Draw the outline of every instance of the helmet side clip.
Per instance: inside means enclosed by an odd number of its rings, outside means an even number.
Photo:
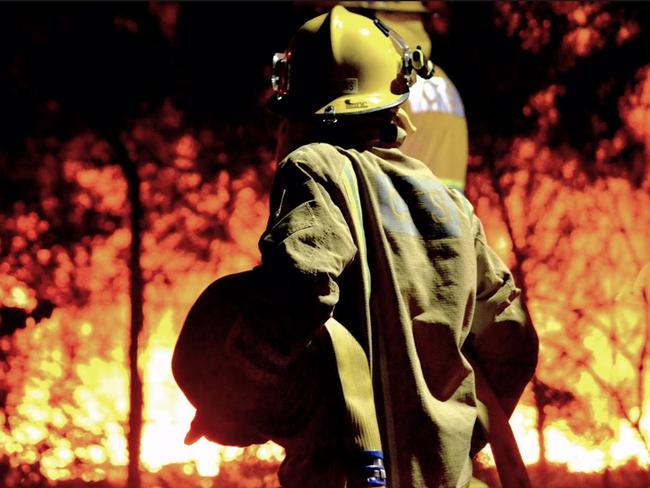
[[[324,112],[322,116],[322,120],[326,125],[331,126],[337,123],[339,121],[338,120],[336,116],[336,111],[334,106],[330,105],[324,110]]]
[[[391,29],[383,22],[380,19],[376,18],[372,21],[385,36],[392,38],[402,51],[403,63],[403,70],[408,86],[413,85],[412,72],[415,71],[420,78],[429,79],[433,76],[435,70],[433,62],[427,58],[419,44],[413,51],[408,45],[402,37],[398,33]]]

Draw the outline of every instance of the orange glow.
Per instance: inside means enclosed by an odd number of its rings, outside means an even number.
[[[36,300],[33,291],[29,289],[26,285],[18,281],[13,277],[4,275],[0,277],[0,305],[10,307],[14,307],[24,309],[31,312],[36,305]]]
[[[557,104],[568,92],[557,73],[519,108],[529,130],[494,144],[506,143],[499,161],[472,154],[467,193],[486,229],[491,245],[509,266],[518,268],[542,346],[536,379],[547,388],[545,396],[529,386],[510,421],[527,466],[546,462],[566,465],[568,472],[601,472],[633,462],[650,469],[650,181],[650,64],[640,67],[617,101],[620,121],[591,120],[595,130],[592,154],[581,154],[556,134],[564,121]],[[68,202],[52,190],[55,170],[39,171],[40,215],[18,202],[10,215],[0,217],[0,223],[10,237],[1,244],[8,252],[0,258],[0,305],[25,316],[33,313],[42,298],[58,305],[48,319],[25,317],[25,327],[0,338],[0,352],[7,359],[0,376],[8,394],[0,418],[0,448],[20,477],[25,466],[36,466],[47,479],[123,482],[128,460],[126,433],[129,404],[127,356],[129,309],[128,254],[129,246],[127,182],[106,143],[91,134],[80,134],[61,150],[59,177],[71,188]],[[141,466],[155,474],[174,464],[187,477],[211,477],[228,472],[228,467],[253,452],[259,462],[280,463],[284,450],[272,443],[247,450],[214,444],[202,439],[190,447],[182,443],[195,411],[178,389],[170,372],[170,359],[182,321],[196,297],[214,278],[254,267],[259,261],[257,243],[268,215],[266,178],[273,164],[265,149],[257,149],[255,161],[239,161],[240,154],[227,145],[242,128],[194,131],[184,126],[182,113],[168,100],[158,115],[135,121],[124,143],[131,160],[137,163],[144,212],[141,261],[145,282],[145,323],[140,346],[140,371],[144,384],[144,421],[141,446]],[[576,2],[497,2],[495,23],[527,53],[544,54],[561,40],[555,68],[560,74],[609,44],[623,45],[640,34],[639,23],[606,13],[604,4]],[[78,230],[90,219],[94,232],[69,243],[67,234],[52,244],[51,230],[64,212],[67,224]],[[166,36],[173,38],[178,7],[152,3]],[[132,19],[115,20],[125,30],[135,32],[140,28]],[[551,43],[559,23],[567,28]],[[482,454],[486,463],[492,463],[489,447]]]
[[[582,179],[582,160],[565,148],[549,150],[543,142],[560,87],[550,87],[532,97],[527,106],[540,123],[537,135],[514,139],[508,159],[515,169],[502,178],[507,192],[506,207],[513,226],[516,247],[534,250],[523,263],[531,311],[542,341],[539,377],[549,384],[568,387],[582,401],[583,415],[549,415],[544,432],[547,461],[566,464],[569,471],[592,472],[623,465],[632,458],[647,467],[650,459],[639,433],[650,436],[647,393],[641,402],[629,387],[639,374],[628,350],[637,351],[643,346],[639,329],[645,323],[641,313],[650,273],[638,263],[650,263],[649,239],[650,217],[639,209],[650,208],[650,197],[623,178],[608,177],[586,184]],[[0,433],[0,446],[14,465],[40,463],[42,474],[52,480],[79,479],[88,480],[123,479],[127,459],[125,424],[128,412],[128,372],[125,363],[129,302],[124,283],[118,281],[107,295],[105,277],[126,275],[122,253],[131,239],[127,230],[120,228],[104,238],[94,238],[91,251],[80,249],[72,256],[57,249],[42,255],[43,261],[55,260],[63,270],[58,278],[65,281],[73,267],[92,293],[83,308],[56,309],[51,318],[17,331],[10,341],[18,353],[12,356],[5,380],[11,387]],[[264,227],[267,210],[266,195],[257,190],[257,173],[251,169],[234,176],[222,171],[210,182],[192,183],[196,196],[194,211],[182,208],[157,216],[143,239],[143,266],[152,276],[146,288],[145,329],[142,341],[141,369],[145,387],[144,420],[141,459],[143,467],[153,473],[170,464],[181,464],[187,476],[216,476],[226,463],[242,459],[243,449],[214,445],[204,439],[189,447],[182,443],[194,411],[175,385],[170,369],[170,358],[183,316],[200,291],[217,276],[249,268],[258,262],[257,239]],[[488,178],[475,174],[470,190],[483,192],[472,197],[496,251],[512,266],[516,263],[513,246]],[[511,420],[525,463],[538,463],[537,414],[528,391]],[[632,136],[646,143],[646,134],[631,113],[646,105],[647,76],[644,71],[638,84],[621,103]],[[2,276],[2,303],[32,308],[33,292],[14,278]],[[269,443],[256,449],[258,460],[278,463],[284,454],[280,447]],[[223,221],[228,238],[206,241],[201,232],[215,221]],[[157,178],[144,180],[154,200],[154,188],[177,180],[172,173],[152,172]],[[176,145],[176,154],[194,157],[195,140],[183,137]],[[99,183],[91,198],[107,202],[102,192],[125,191],[125,186]],[[191,244],[210,250],[203,261],[182,249]],[[79,171],[78,175],[100,181],[102,174]],[[623,406],[618,406],[610,391],[620,391]],[[545,256],[552,256],[562,264],[556,270]],[[545,174],[551,168],[563,168],[558,177]],[[578,342],[587,353],[572,354]],[[193,163],[180,170],[192,172]],[[593,439],[588,432],[601,432]]]
[[[621,45],[627,42],[637,36],[640,32],[640,28],[637,22],[633,21],[629,21],[621,26],[617,33],[616,40],[617,45]]]
[[[556,121],[556,99],[564,94],[561,86],[553,85],[530,97],[523,112],[537,122],[536,130],[528,136],[514,138],[502,164],[509,164],[509,171],[495,181],[486,171],[473,174],[469,192],[484,223],[490,242],[508,265],[520,264],[524,277],[529,309],[540,336],[541,346],[538,379],[559,393],[569,392],[546,404],[543,435],[547,462],[564,464],[569,472],[598,472],[619,467],[633,461],[644,467],[650,466],[650,378],[648,374],[650,338],[650,216],[644,209],[650,208],[647,174],[640,187],[615,174],[592,179],[586,178],[585,169],[594,164],[567,146],[548,148],[549,129]],[[638,70],[635,83],[619,100],[620,115],[624,125],[611,139],[602,141],[595,157],[605,162],[623,152],[633,140],[640,143],[646,155],[650,147],[650,67]],[[511,424],[527,465],[539,461],[538,414],[531,389],[513,415]],[[513,234],[511,240],[499,203],[499,194],[506,195],[504,204]],[[491,464],[490,452],[487,448],[485,456]]]
[[[631,90],[628,97],[623,98],[620,103],[620,109],[623,120],[630,132],[633,138],[644,145],[646,149],[646,154],[650,154],[650,64],[638,70],[636,77],[639,83]]]
[[[127,274],[124,253],[131,239],[126,227],[120,227],[104,236],[97,236],[69,252],[58,246],[36,250],[38,263],[56,263],[53,286],[57,289],[68,289],[73,280],[90,294],[82,307],[56,308],[51,317],[36,324],[33,319],[2,344],[15,350],[4,378],[9,388],[0,437],[0,450],[9,455],[13,466],[40,463],[41,474],[51,480],[82,479],[88,481],[108,479],[123,480],[128,459],[125,429],[129,406],[126,356],[129,316]],[[144,235],[142,265],[150,281],[145,290],[145,329],[142,337],[140,368],[144,383],[144,421],[141,446],[141,463],[149,472],[156,472],[167,464],[182,464],[185,473],[215,477],[222,463],[242,458],[243,449],[214,445],[204,439],[188,447],[182,442],[195,411],[177,387],[171,374],[170,359],[185,313],[205,286],[221,275],[253,267],[259,260],[257,241],[264,228],[267,212],[267,196],[260,188],[258,171],[249,169],[236,176],[223,171],[210,181],[204,181],[195,170],[200,143],[190,135],[184,135],[172,143],[174,168],[141,167],[143,201],[150,205],[151,227]],[[101,159],[105,147],[84,135],[73,142],[63,167],[64,176],[77,185],[73,199],[81,210],[91,208],[109,215],[123,215],[126,205],[126,184],[118,166],[92,167],[85,162],[82,147],[95,147]],[[36,306],[35,292],[3,270],[0,280],[0,304],[30,311]],[[9,220],[8,225],[18,232],[11,245],[18,254],[47,229],[34,213]],[[147,120],[133,130],[140,143],[164,143]],[[281,447],[269,444],[258,448],[259,460],[278,463],[284,454]],[[168,105],[161,116],[162,124],[177,125],[181,115]],[[226,233],[221,239],[210,239],[208,229],[221,222]],[[173,191],[182,191],[191,207],[180,205],[169,197]],[[187,251],[194,247],[208,251],[201,260]]]
[[[0,449],[10,454],[18,462],[33,463],[37,460],[34,447],[47,443],[49,447],[39,457],[43,474],[54,481],[82,476],[88,479],[104,479],[111,467],[126,466],[127,457],[124,427],[128,411],[128,375],[125,363],[126,328],[122,325],[116,335],[115,321],[125,325],[128,312],[126,296],[114,303],[94,302],[85,307],[82,316],[76,311],[57,310],[51,319],[16,332],[13,343],[20,350],[33,352],[14,358],[7,379],[14,386],[8,400],[11,429],[0,434]],[[243,449],[218,446],[203,440],[191,446],[184,446],[183,440],[195,411],[175,385],[170,368],[171,356],[183,315],[199,292],[214,278],[214,272],[205,269],[180,277],[174,291],[152,284],[147,291],[147,338],[141,358],[145,388],[145,421],[142,440],[142,464],[152,473],[169,463],[185,463],[201,476],[215,476],[221,463],[239,459]],[[228,246],[235,264],[225,264],[223,269],[246,268],[255,264],[252,248],[246,255],[247,244]],[[260,459],[270,461],[282,459],[282,451],[278,446],[266,445],[259,448]],[[250,222],[232,222],[242,237]],[[72,466],[76,458],[84,463],[80,466]],[[71,362],[70,351],[77,357]],[[259,225],[250,232],[260,232]]]
[[[564,42],[578,57],[585,57],[590,55],[593,49],[601,48],[604,44],[604,40],[600,34],[596,29],[589,27],[578,27],[566,35]]]

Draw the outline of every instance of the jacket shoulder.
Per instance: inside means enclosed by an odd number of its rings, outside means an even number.
[[[290,153],[280,162],[279,167],[281,168],[286,165],[297,165],[315,179],[320,180],[338,180],[345,162],[348,159],[338,150],[336,146],[326,143],[310,143],[299,147]]]

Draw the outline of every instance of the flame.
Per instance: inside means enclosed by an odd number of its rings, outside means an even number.
[[[55,309],[51,317],[37,324],[32,320],[10,338],[1,339],[2,351],[13,351],[2,379],[9,389],[0,430],[0,449],[8,457],[12,467],[39,465],[41,475],[51,480],[81,479],[86,481],[123,480],[128,459],[125,431],[129,406],[126,354],[129,316],[125,260],[121,257],[131,241],[127,228],[120,227],[104,236],[94,236],[91,247],[77,246],[71,254],[58,248],[36,250],[38,262],[57,262],[52,286],[60,290],[70,286],[70,275],[90,293],[83,305]],[[144,418],[141,445],[141,464],[152,474],[171,464],[182,465],[184,474],[208,477],[218,475],[221,465],[244,457],[244,449],[216,445],[203,439],[189,447],[182,443],[195,411],[175,384],[170,367],[173,348],[186,312],[202,290],[216,277],[250,268],[258,263],[257,239],[263,230],[268,211],[266,194],[260,189],[259,170],[246,169],[236,176],[222,170],[213,180],[205,181],[194,171],[201,143],[191,135],[182,135],[171,143],[174,171],[142,165],[143,202],[155,205],[172,203],[160,197],[176,184],[195,209],[179,208],[165,214],[153,214],[151,229],[144,234],[142,266],[150,279],[145,290],[145,329],[142,336],[140,368],[144,384]],[[91,167],[84,161],[83,147],[91,147],[101,158],[105,147],[90,137],[81,136],[72,143],[62,166],[64,177],[75,183],[77,189],[72,196],[80,220],[88,208],[110,215],[121,216],[126,203],[126,185],[117,166]],[[0,286],[0,304],[30,310],[36,306],[36,292],[8,273],[8,265],[4,262]],[[35,213],[7,220],[8,228],[16,230],[15,252],[21,252],[46,229]],[[255,448],[259,460],[278,463],[284,452],[278,445],[268,444]],[[146,121],[133,130],[140,143],[159,136]],[[162,113],[163,123],[177,128],[181,115],[168,105]],[[210,227],[221,221],[226,236],[210,240]],[[209,251],[202,260],[185,251],[193,246]]]
[[[4,300],[5,305],[13,306],[24,309],[32,308],[35,306],[35,302],[34,298],[30,296],[28,292],[24,287],[20,286],[12,286],[9,299]]]
[[[501,165],[508,169],[499,179],[513,235],[509,234],[490,175],[474,174],[467,188],[496,251],[510,266],[521,264],[531,313],[541,338],[540,380],[560,392],[540,409],[532,389],[527,390],[510,421],[526,464],[540,463],[539,424],[542,420],[546,461],[565,465],[570,472],[599,472],[633,462],[650,467],[650,377],[647,373],[648,352],[646,335],[649,290],[650,174],[645,169],[613,170],[611,162],[627,156],[635,143],[650,155],[650,67],[639,68],[634,85],[619,99],[620,129],[597,142],[592,162],[565,145],[550,147],[549,138],[562,119],[556,103],[566,92],[557,82],[532,95],[521,111],[536,124],[535,132],[512,138]],[[118,165],[110,164],[106,144],[84,133],[63,151],[62,178],[73,187],[70,221],[78,225],[92,210],[102,215],[101,232],[66,250],[63,246],[38,247],[61,204],[46,169],[39,173],[44,217],[21,206],[0,221],[12,238],[2,243],[10,258],[0,262],[0,304],[32,313],[40,296],[65,305],[37,324],[32,318],[10,338],[0,337],[0,352],[8,357],[8,368],[0,368],[0,378],[8,394],[0,419],[0,448],[20,477],[25,466],[36,466],[49,480],[123,481],[127,462],[128,370],[125,362],[129,313],[125,261],[130,235],[124,223],[128,188]],[[136,122],[127,150],[137,157],[137,146],[150,147],[163,166],[139,158],[143,201],[149,221],[143,240],[143,265],[147,282],[140,365],[145,391],[141,462],[146,471],[156,473],[170,465],[180,465],[185,476],[216,477],[227,463],[242,460],[246,451],[201,440],[190,447],[182,442],[195,411],[177,388],[170,372],[170,358],[183,316],[203,288],[218,276],[249,268],[259,261],[256,247],[268,210],[259,176],[269,169],[271,157],[262,150],[256,156],[264,165],[230,171],[231,152],[213,132],[182,133],[182,113],[167,101],[158,117]],[[522,50],[537,53],[549,47],[553,24],[558,18],[567,24],[560,52],[561,71],[612,42],[621,45],[639,34],[639,23],[608,14],[602,4],[570,2],[539,4],[498,2],[496,23],[520,41]],[[154,7],[167,36],[173,39],[178,7]],[[257,460],[277,463],[284,457],[281,447],[267,443],[254,449]],[[206,181],[196,162],[204,158],[216,167],[213,180]],[[74,286],[89,292],[86,300],[68,300],[65,292]],[[52,276],[39,282],[33,269],[54,268]],[[599,178],[586,176],[590,164],[603,171]],[[139,28],[130,18],[119,22],[127,31]],[[515,253],[522,249],[528,252],[519,263]],[[89,164],[88,154],[105,165]],[[221,225],[218,239],[211,225]],[[489,447],[483,455],[491,463]]]
[[[547,462],[564,463],[570,472],[597,472],[622,466],[632,460],[643,466],[650,466],[650,452],[640,436],[650,437],[649,394],[642,397],[629,385],[646,384],[638,392],[647,392],[650,379],[644,374],[643,333],[647,318],[644,311],[647,306],[647,264],[635,276],[635,252],[640,262],[649,262],[650,256],[647,252],[647,226],[629,217],[622,222],[616,205],[610,212],[593,208],[593,203],[605,197],[629,210],[637,202],[650,205],[645,191],[632,189],[627,181],[616,179],[598,182],[591,188],[569,191],[550,202],[542,184],[537,184],[537,194],[518,194],[517,185],[525,186],[526,178],[516,179],[510,198],[528,202],[526,211],[534,213],[535,207],[544,208],[544,215],[535,247],[545,252],[552,252],[561,259],[556,237],[559,225],[569,212],[581,220],[580,215],[592,217],[584,221],[584,232],[574,228],[567,250],[571,257],[563,271],[563,283],[557,283],[557,276],[542,263],[532,259],[524,265],[528,282],[531,313],[540,333],[541,345],[539,375],[552,375],[549,383],[566,386],[576,395],[585,399],[584,407],[591,419],[568,421],[559,416],[547,422],[544,432]],[[526,463],[533,464],[539,461],[539,448],[537,438],[537,410],[525,404],[518,407],[510,422]],[[495,248],[506,261],[512,262],[510,243],[499,216],[490,211],[485,198],[477,206]],[[568,319],[566,310],[580,303],[593,303],[596,295],[601,302],[590,317]],[[618,262],[616,274],[603,275],[586,271],[590,265],[605,270],[611,261],[599,254],[613,252]],[[593,222],[597,222],[612,244],[612,251],[596,246]],[[511,212],[512,219],[525,219],[524,208]],[[584,323],[584,327],[571,331],[570,320]],[[591,354],[576,350],[576,342]],[[608,432],[590,435],[589,429]],[[566,385],[567,377],[575,379],[575,383]],[[589,275],[596,278],[587,282]],[[632,428],[638,420],[638,428]]]
[[[631,460],[636,460],[641,466],[650,467],[650,455],[636,433],[627,425],[620,422],[615,435],[608,444],[607,449],[600,445],[587,445],[583,436],[576,435],[566,421],[560,420],[547,427],[544,432],[545,441],[547,446],[546,458],[548,462],[565,465],[569,472],[581,472],[585,473],[598,472],[623,466]],[[522,455],[523,462],[527,465],[533,465],[539,462],[539,448],[536,429],[537,413],[533,407],[526,405],[519,405],[513,414],[509,422]],[[494,458],[491,450],[488,445],[481,454],[481,460],[488,465],[494,465]],[[646,432],[650,432],[650,415],[645,415],[641,421],[642,427]]]
[[[13,346],[24,353],[11,358],[11,368],[6,379],[13,387],[6,407],[10,428],[0,432],[0,449],[10,455],[14,465],[40,463],[42,474],[53,481],[83,477],[89,481],[107,478],[111,469],[127,465],[127,453],[124,428],[128,412],[128,373],[125,363],[126,327],[115,328],[115,323],[126,324],[128,315],[127,296],[109,304],[100,300],[89,304],[81,311],[57,309],[51,318],[16,332]],[[146,470],[154,472],[169,464],[186,464],[186,472],[206,476],[218,475],[220,464],[241,458],[244,449],[216,445],[203,439],[191,446],[184,445],[183,440],[195,411],[175,384],[170,367],[173,349],[185,312],[199,293],[214,277],[210,270],[189,274],[178,280],[173,289],[152,284],[147,291],[147,340],[141,358],[145,392],[141,461]],[[235,254],[235,244],[229,247],[223,244],[232,253],[234,263],[223,265],[222,270],[250,267],[255,264],[254,253],[238,246],[239,254]],[[257,448],[260,460],[279,461],[284,453],[279,446],[269,444]],[[255,229],[247,218],[231,223],[236,233],[260,232],[258,219]],[[23,288],[14,288],[16,297],[27,297]],[[254,204],[248,192],[244,192],[242,199]],[[97,251],[101,256],[104,251],[100,247]],[[74,464],[78,459],[83,467]]]
[[[604,165],[613,158],[619,157],[632,140],[641,144],[641,152],[648,154],[649,143],[647,118],[648,66],[638,69],[636,83],[618,100],[622,126],[610,140],[602,140],[596,156],[603,166],[603,175],[594,179],[587,178],[585,168],[593,164],[568,146],[548,147],[549,128],[557,124],[556,99],[564,94],[561,86],[553,85],[532,96],[523,111],[527,117],[536,117],[537,131],[527,137],[515,137],[503,163],[511,169],[495,182],[502,187],[496,192],[489,174],[477,174],[469,187],[491,242],[498,253],[511,266],[518,261],[524,274],[530,312],[540,335],[541,347],[538,377],[562,393],[562,389],[571,394],[546,403],[543,435],[546,462],[564,464],[569,472],[600,472],[633,462],[642,467],[650,467],[650,377],[647,373],[650,309],[648,271],[650,264],[648,215],[639,209],[650,207],[650,198],[647,191],[647,172],[639,175],[640,185],[635,187],[627,174],[613,171]],[[510,421],[526,464],[538,463],[540,454],[538,411],[534,406],[534,392],[529,390]],[[498,204],[499,193],[507,195],[504,203],[513,232],[513,244]],[[486,449],[486,463],[493,464],[490,451]],[[513,257],[513,248],[519,252],[518,260]],[[584,22],[579,14],[575,23]]]
[[[78,273],[93,293],[82,308],[57,308],[49,319],[28,325],[0,343],[3,351],[15,350],[3,379],[10,388],[0,433],[0,447],[14,467],[39,463],[41,473],[49,479],[122,480],[127,459],[125,428],[128,411],[128,371],[125,363],[129,309],[125,283],[117,281],[117,296],[106,293],[104,276],[124,276],[126,272],[120,254],[128,245],[130,237],[125,229],[118,229],[106,237],[94,239],[91,253],[55,258],[66,268],[78,262]],[[181,322],[194,299],[217,276],[249,268],[259,261],[255,242],[262,231],[267,210],[265,195],[256,189],[258,174],[250,168],[236,177],[221,171],[210,184],[194,181],[182,182],[195,194],[196,213],[179,211],[157,217],[143,239],[145,270],[164,270],[153,274],[145,291],[145,327],[140,364],[145,387],[141,463],[152,474],[169,465],[182,465],[184,474],[205,477],[217,476],[224,465],[244,458],[243,449],[211,444],[204,439],[189,447],[182,442],[195,411],[174,384],[169,363]],[[649,225],[640,225],[642,214],[635,219],[612,207],[612,196],[623,209],[650,207],[647,193],[633,189],[625,179],[609,177],[584,186],[564,185],[544,173],[550,168],[563,168],[558,174],[570,181],[580,181],[581,161],[571,151],[547,149],[539,138],[555,120],[547,116],[561,90],[554,86],[534,96],[528,106],[540,119],[540,136],[515,138],[509,157],[516,169],[503,179],[510,189],[507,204],[515,229],[525,228],[527,215],[539,216],[533,238],[515,233],[516,246],[532,245],[542,253],[553,251],[561,238],[567,243],[558,256],[571,262],[563,272],[563,281],[579,284],[590,275],[588,265],[597,265],[604,249],[594,247],[594,236],[608,235],[621,265],[617,273],[596,274],[597,284],[572,288],[574,302],[545,303],[544,297],[558,291],[557,275],[542,262],[523,262],[531,298],[530,308],[542,339],[541,377],[549,376],[548,383],[561,385],[570,367],[565,362],[559,371],[554,341],[566,334],[567,308],[590,302],[593,289],[609,300],[597,318],[633,346],[639,345],[634,333],[642,318],[639,311],[648,272],[635,273],[634,261],[622,251],[629,243],[641,259],[650,260],[645,246]],[[595,428],[608,431],[591,440],[580,420],[551,417],[544,428],[547,461],[566,464],[569,471],[592,472],[623,465],[633,458],[642,466],[650,465],[649,453],[639,438],[639,430],[650,436],[650,417],[633,404],[622,413],[612,408],[598,380],[622,392],[636,371],[601,329],[590,327],[580,338],[586,349],[610,360],[602,362],[578,357],[594,374],[578,373],[572,391],[586,399]],[[514,262],[513,246],[489,191],[490,181],[474,180],[469,191],[479,188],[485,193],[474,199],[494,247],[511,266]],[[533,406],[529,391],[510,421],[526,464],[539,463],[538,412]],[[3,303],[28,308],[35,294],[23,282],[3,276]],[[105,199],[102,188],[112,186],[101,173],[85,172],[83,166],[74,173],[93,190],[92,199],[113,210],[116,199]],[[197,244],[210,250],[205,261],[178,250],[183,234],[166,231],[180,221]],[[193,172],[187,162],[197,157],[197,140],[183,135],[175,142],[174,158],[185,158],[179,170]],[[201,236],[206,223],[203,213],[224,223],[228,238],[208,241]],[[269,444],[255,448],[257,460],[278,463],[284,454],[280,446]],[[144,180],[145,197],[154,199],[155,185],[175,181],[172,174],[154,172],[158,180]],[[570,234],[563,231],[569,217],[575,219]],[[631,111],[646,99],[641,96],[629,105]],[[639,423],[638,431],[620,413]],[[632,116],[629,131],[637,130]],[[635,135],[642,142],[646,134]]]
[[[128,412],[128,373],[125,363],[126,325],[128,317],[128,297],[123,293],[116,301],[97,290],[83,309],[57,309],[50,318],[14,333],[12,346],[20,353],[13,356],[5,380],[11,387],[0,433],[0,448],[10,457],[12,466],[40,462],[41,473],[51,480],[80,479],[88,480],[121,479],[127,460],[125,425]],[[172,351],[185,312],[199,293],[217,275],[238,271],[257,264],[256,240],[262,229],[266,208],[265,197],[251,189],[256,173],[247,171],[235,183],[223,172],[214,182],[220,190],[201,204],[218,214],[230,198],[236,203],[226,223],[231,239],[212,242],[210,261],[216,264],[214,269],[146,235],[144,264],[148,270],[163,265],[175,277],[172,284],[154,278],[146,288],[146,322],[141,360],[145,391],[141,462],[147,470],[154,473],[171,464],[182,464],[185,475],[216,476],[224,464],[243,458],[243,449],[211,444],[204,439],[189,447],[182,442],[195,411],[177,388],[169,370]],[[590,398],[595,421],[613,430],[605,441],[593,442],[575,431],[575,426],[562,418],[549,421],[544,431],[549,462],[566,464],[568,471],[592,472],[623,465],[632,458],[648,467],[650,458],[637,433],[625,421],[613,419],[611,410],[598,394],[598,387],[588,375],[580,375],[574,386],[577,393]],[[614,194],[626,200],[625,206],[644,197],[623,180],[611,179],[582,190],[563,189],[566,193],[549,206],[549,191],[558,184],[544,178],[536,182],[536,191],[529,195],[517,192],[539,176],[523,169],[512,176],[511,206],[513,219],[523,219],[526,213],[514,203],[516,199],[528,202],[528,208],[544,208],[543,232],[538,236],[540,249],[552,245],[569,200],[579,210]],[[603,293],[613,299],[608,315],[617,317],[618,327],[632,329],[641,319],[637,300],[648,273],[604,277],[601,281]],[[540,454],[537,439],[537,413],[528,400],[516,410],[510,422],[527,464],[538,463]],[[98,240],[87,262],[94,271],[116,266],[118,252],[128,244],[129,235],[120,229],[103,241]],[[507,261],[512,261],[512,244],[503,227],[502,218],[489,212],[493,206],[488,195],[478,199],[477,206],[496,249]],[[566,332],[562,308],[543,306],[533,300],[530,307],[542,337],[542,358],[547,354],[545,339]],[[597,375],[617,387],[630,380],[630,365],[617,357],[610,363],[593,363]],[[534,139],[520,139],[511,148],[517,160],[534,161],[544,169],[546,159],[559,159],[559,154],[539,154],[543,150]],[[616,356],[608,337],[593,329],[583,336],[585,346],[603,356]],[[279,446],[268,444],[257,448],[256,456],[261,461],[280,462],[284,453]],[[13,281],[9,295],[16,304],[26,305],[31,292],[23,285]],[[542,279],[530,268],[526,276],[539,280],[533,298],[557,287],[557,283]],[[583,235],[574,230],[578,250],[591,243],[592,226]],[[650,417],[646,412],[639,420],[641,429],[650,435]],[[645,234],[631,234],[641,250]],[[584,273],[578,264],[578,270],[566,269],[566,276]],[[542,365],[542,372],[552,370],[554,366]],[[233,195],[222,194],[227,186]],[[639,233],[650,227],[640,226]]]

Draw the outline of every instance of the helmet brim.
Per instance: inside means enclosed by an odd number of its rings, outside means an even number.
[[[361,115],[375,112],[395,107],[405,102],[409,96],[409,92],[399,94],[386,93],[354,95],[347,94],[334,99],[314,112],[314,115],[323,115],[329,113],[333,110],[336,116],[357,115]]]

